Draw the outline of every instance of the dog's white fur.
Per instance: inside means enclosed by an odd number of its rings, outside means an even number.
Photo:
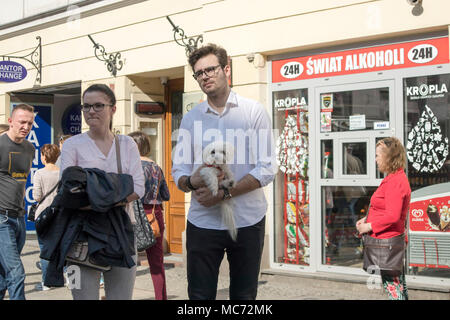
[[[203,163],[209,166],[207,167],[202,167],[199,172],[200,175],[208,188],[214,196],[216,196],[220,187],[231,188],[235,186],[235,181],[232,173],[227,164],[231,162],[234,158],[234,148],[230,143],[222,141],[216,141],[204,147],[203,154]],[[232,199],[221,202],[220,207],[221,205],[222,220],[227,228],[232,239],[235,241],[237,236],[237,230],[235,224],[233,209],[233,203]],[[220,170],[224,173],[224,178],[219,184],[217,174],[218,176]]]

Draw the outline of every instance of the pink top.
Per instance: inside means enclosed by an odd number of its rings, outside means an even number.
[[[369,214],[366,222],[371,224],[373,232],[368,234],[375,238],[382,239],[391,238],[405,233],[405,224],[411,197],[411,191],[409,183],[403,168],[385,177],[371,198]]]

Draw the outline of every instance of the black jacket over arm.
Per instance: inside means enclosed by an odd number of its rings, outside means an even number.
[[[59,287],[64,286],[63,268],[65,263],[65,259],[68,251],[74,241],[87,241],[90,255],[98,261],[107,265],[132,268],[135,264],[132,258],[135,253],[133,228],[129,217],[123,206],[114,206],[118,203],[123,202],[133,191],[134,187],[132,176],[125,174],[107,173],[98,169],[84,169],[80,167],[74,166],[64,170],[61,180],[61,186],[51,206],[45,210],[56,210],[56,214],[51,218],[51,222],[38,234],[43,245],[40,256],[43,259],[50,261],[43,284],[49,287]],[[91,206],[91,210],[79,210],[89,205]]]

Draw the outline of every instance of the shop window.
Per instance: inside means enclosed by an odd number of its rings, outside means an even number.
[[[343,166],[342,171],[344,175],[367,175],[367,161],[366,157],[367,151],[367,144],[364,142],[359,142],[357,143],[343,143],[343,148],[342,152],[343,158],[343,162],[342,160]]]
[[[405,141],[408,165],[407,171],[412,193],[409,215],[409,225],[408,268],[410,274],[450,278],[450,183],[449,179],[450,175],[449,143],[450,135],[450,74],[437,75],[408,78],[403,80],[403,91],[405,111]]]
[[[322,179],[329,179],[333,178],[333,140],[322,140],[321,143],[321,161],[322,165],[321,176]]]
[[[322,93],[320,96],[320,103],[321,113],[320,117],[321,127],[321,132],[337,132],[363,130],[384,129],[389,128],[389,87],[381,88],[345,91],[329,93]]]
[[[273,109],[274,129],[279,132],[276,148],[277,158],[279,169],[275,179],[275,212],[274,216],[275,252],[275,262],[302,265],[310,265],[309,198],[309,183],[308,164],[309,158],[308,115],[308,101],[307,88],[275,92],[273,94]]]
[[[328,265],[344,266],[349,267],[362,268],[362,240],[355,227],[357,221],[367,215],[369,205],[371,196],[375,191],[377,187],[355,186],[322,186],[321,190],[323,233],[322,238],[323,252],[322,263]]]

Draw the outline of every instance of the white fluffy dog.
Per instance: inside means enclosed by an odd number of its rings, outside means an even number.
[[[207,166],[201,168],[199,173],[208,188],[214,196],[216,196],[220,187],[231,188],[236,184],[232,173],[227,164],[231,162],[234,158],[234,147],[230,143],[222,141],[216,141],[204,147],[203,154],[203,163]],[[229,232],[232,239],[235,241],[237,236],[237,230],[235,224],[232,199],[221,202],[221,206],[222,220]],[[217,175],[222,171],[224,175],[223,180],[219,184]]]

